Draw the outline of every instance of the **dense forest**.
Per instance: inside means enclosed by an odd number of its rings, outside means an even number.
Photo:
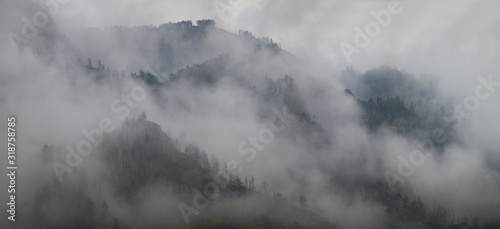
[[[114,196],[133,205],[144,187],[152,186],[159,183],[167,187],[162,195],[171,196],[189,203],[193,197],[191,190],[204,190],[215,177],[225,186],[217,188],[217,198],[211,199],[210,192],[202,194],[202,198],[209,201],[208,209],[199,215],[193,214],[196,210],[188,207],[184,210],[190,220],[190,228],[338,228],[308,208],[306,196],[285,196],[275,187],[270,187],[268,182],[257,183],[251,175],[243,175],[192,143],[181,147],[175,139],[164,133],[159,125],[148,120],[144,111],[139,117],[125,120],[120,129],[105,135],[96,157],[107,169],[98,182],[89,180],[84,169],[71,175],[79,187],[71,187],[71,193],[64,198],[80,200],[72,211],[56,212],[49,210],[54,201],[65,202],[58,193],[65,193],[69,191],[65,183],[59,183],[55,180],[37,190],[35,213],[39,216],[38,224],[53,228],[86,228],[90,227],[99,228],[130,228],[129,223],[123,222],[108,212],[109,207],[104,196],[99,196],[100,184],[110,184]],[[455,215],[438,204],[434,206],[426,206],[418,196],[407,194],[398,187],[391,187],[383,180],[367,180],[349,181],[344,178],[341,171],[331,171],[331,182],[341,188],[348,198],[360,198],[368,202],[379,203],[386,207],[389,217],[386,228],[497,228],[497,223]],[[420,100],[416,103],[412,102],[408,105],[401,97],[371,98],[367,100],[360,100],[347,88],[344,93],[355,101],[365,111],[362,120],[367,129],[374,131],[385,126],[396,133],[407,136],[434,126],[443,120],[429,121],[428,116],[422,115],[443,108]],[[243,89],[254,95],[262,103],[270,102],[286,106],[299,121],[289,130],[289,134],[305,137],[315,151],[331,144],[320,124],[314,121],[308,113],[291,76],[285,76],[277,80],[267,79],[266,83],[259,88],[240,82]],[[128,76],[156,91],[157,102],[163,101],[161,91],[168,90],[179,81],[186,81],[198,87],[213,87],[226,70],[229,54],[225,54],[212,60],[180,70],[175,74],[171,74],[169,80],[162,82],[150,72],[141,70]],[[117,73],[98,63],[97,67],[92,67],[90,58],[86,68],[95,78],[95,82],[102,82],[105,78]],[[49,162],[59,150],[45,145],[40,154],[42,161]],[[65,219],[64,223],[47,221],[49,214],[63,214],[58,216]],[[180,217],[173,221],[169,221],[169,225],[181,227],[186,223]],[[324,136],[321,141],[310,136]],[[163,225],[151,223],[150,228]]]
[[[26,151],[20,158],[16,226],[20,228],[107,228],[120,229],[153,228],[297,229],[344,228],[487,229],[500,228],[498,197],[500,164],[494,124],[484,122],[496,118],[494,99],[487,101],[484,95],[494,98],[496,83],[491,76],[479,78],[469,91],[452,94],[436,76],[371,62],[359,70],[349,63],[326,68],[314,53],[326,51],[314,39],[303,42],[309,49],[302,57],[294,56],[275,39],[255,35],[249,31],[234,29],[234,33],[221,29],[213,19],[187,20],[156,25],[87,28],[58,25],[51,15],[41,27],[41,20],[31,22],[25,17],[56,9],[33,4],[28,1],[9,1],[12,12],[0,8],[2,18],[22,18],[21,35],[31,31],[37,34],[26,38],[10,34],[6,47],[13,45],[17,57],[6,56],[0,64],[0,103],[11,109],[19,120],[19,151]],[[274,22],[266,22],[259,26],[272,28]],[[292,27],[296,20],[287,20],[286,25]],[[470,113],[456,113],[465,107]],[[12,79],[4,76],[20,76]]]

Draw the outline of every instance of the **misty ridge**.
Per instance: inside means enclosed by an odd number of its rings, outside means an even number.
[[[54,0],[0,2],[0,115],[3,119],[0,146],[7,151],[0,156],[3,168],[1,202],[7,204],[0,220],[0,228],[228,228],[234,229],[269,228],[500,228],[500,71],[496,62],[500,56],[498,2],[462,2],[482,16],[475,17],[457,3],[418,3],[403,1],[344,2],[323,0],[278,2],[228,0],[202,1],[147,1],[144,6],[133,1],[107,3]],[[357,45],[358,33],[370,38],[370,44],[347,57],[340,44],[350,42]],[[427,19],[423,12],[435,16],[437,22]],[[370,31],[378,25],[380,36]],[[162,9],[171,14],[163,17]],[[386,23],[380,23],[385,14]]]

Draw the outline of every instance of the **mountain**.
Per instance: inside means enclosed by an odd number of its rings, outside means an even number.
[[[237,175],[229,171],[226,164],[221,167],[213,156],[209,157],[195,145],[188,145],[182,150],[173,139],[163,132],[158,124],[148,121],[143,113],[139,118],[126,121],[120,129],[105,135],[94,159],[102,162],[106,170],[94,173],[85,169],[80,169],[66,176],[64,182],[58,182],[55,178],[38,188],[35,195],[35,207],[33,212],[36,216],[32,222],[22,222],[26,226],[38,225],[51,228],[110,228],[113,224],[117,228],[135,228],[134,224],[139,224],[143,227],[153,228],[157,227],[180,228],[186,226],[183,218],[179,217],[166,220],[139,218],[132,221],[121,218],[123,215],[116,215],[116,203],[139,207],[138,200],[151,198],[143,195],[150,187],[163,186],[162,198],[176,198],[188,204],[193,198],[191,190],[205,190],[207,186],[213,185],[214,177],[224,185],[217,186],[217,197],[210,197],[205,193],[203,198],[211,198],[209,205],[205,212],[196,217],[191,216],[190,228],[288,228],[337,228],[320,216],[304,207],[300,207],[276,192],[272,196],[258,192],[252,178],[243,180]],[[41,167],[50,167],[49,160],[65,154],[63,150],[46,145],[39,154]],[[65,210],[63,204],[66,200],[76,204],[69,211]],[[179,206],[173,205],[163,207],[175,212]],[[141,215],[138,209],[128,209],[130,214]],[[235,212],[235,208],[243,210]]]
[[[463,146],[464,140],[448,117],[451,106],[438,95],[433,77],[425,75],[418,77],[397,68],[382,66],[360,73],[349,67],[336,78],[319,79],[312,77],[322,69],[311,69],[301,60],[288,52],[270,38],[258,38],[246,30],[233,34],[218,28],[213,20],[185,21],[154,26],[62,29],[51,19],[30,41],[19,45],[19,59],[25,58],[46,78],[21,80],[27,92],[19,94],[20,101],[34,101],[41,121],[29,123],[43,126],[48,123],[62,130],[53,138],[43,131],[46,142],[33,141],[31,147],[41,149],[27,166],[27,175],[36,178],[23,193],[19,226],[23,228],[344,228],[497,228],[498,224],[495,201],[470,201],[458,206],[445,196],[430,195],[428,190],[446,190],[441,180],[430,179],[446,171],[431,166],[449,163],[450,151]],[[2,2],[15,12],[5,12],[10,18],[50,10],[21,1]],[[110,131],[86,130],[96,123],[113,126]],[[28,67],[9,68],[8,73],[24,74]],[[496,178],[493,166],[482,179],[487,180]],[[436,152],[417,159],[418,153],[429,148]],[[483,191],[484,196],[496,201],[494,192]],[[446,133],[446,141],[434,136],[442,132]],[[422,181],[424,175],[429,176],[430,184]],[[433,164],[420,167],[425,159]],[[5,31],[19,31],[14,26]]]
[[[73,29],[68,37],[75,42],[77,49],[81,50],[84,55],[94,59],[99,59],[111,66],[129,72],[136,72],[140,70],[152,71],[161,79],[165,79],[168,75],[193,64],[199,64],[225,53],[242,51],[247,52],[267,46],[273,46],[274,53],[280,51],[278,45],[268,38],[256,38],[250,32],[242,31],[237,35],[218,28],[213,20],[198,20],[195,25],[192,21],[183,21],[175,23],[168,23],[158,26],[149,26],[127,27],[118,26],[102,29],[93,28],[81,29]],[[282,50],[282,58],[293,60],[294,56]],[[94,47],[86,50],[85,47]]]

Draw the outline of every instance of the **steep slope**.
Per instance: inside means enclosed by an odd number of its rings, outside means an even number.
[[[100,59],[109,66],[129,72],[136,72],[141,69],[153,72],[161,79],[166,79],[168,75],[189,65],[200,64],[210,59],[230,51],[239,52],[253,49],[259,45],[264,46],[273,42],[267,38],[258,39],[248,32],[242,32],[238,35],[230,33],[216,27],[214,20],[198,20],[196,24],[190,21],[183,21],[175,23],[168,23],[158,26],[122,27],[118,26],[102,29],[95,28],[79,29],[72,29],[69,37],[81,51],[85,55],[94,59]],[[288,59],[292,56],[287,53]]]
[[[155,227],[180,228],[185,227],[185,222],[176,205],[166,206],[172,213],[162,220],[148,219],[143,217],[126,219],[123,212],[137,215],[148,214],[139,212],[141,201],[149,201],[149,187],[164,190],[161,194],[162,198],[170,198],[173,203],[190,203],[192,199],[191,190],[203,190],[205,186],[213,180],[212,176],[218,176],[227,186],[221,187],[217,199],[205,193],[202,197],[211,200],[210,206],[198,216],[191,216],[190,228],[288,228],[336,228],[317,214],[288,202],[281,196],[269,196],[254,190],[254,186],[243,182],[238,176],[227,170],[224,165],[219,172],[216,158],[209,159],[206,153],[192,144],[182,149],[155,123],[148,121],[143,113],[138,119],[127,120],[120,129],[106,135],[94,159],[100,160],[105,169],[96,171],[81,168],[67,176],[65,182],[60,183],[54,179],[36,188],[33,214],[37,217],[25,221],[22,225],[37,225],[42,228],[109,228],[112,224],[116,228],[151,228]],[[38,164],[42,167],[50,167],[49,162],[63,152],[56,148],[45,146],[40,155]],[[64,207],[64,202],[71,202],[75,205]],[[118,201],[123,209],[117,208]],[[235,211],[235,209],[246,209],[243,211]]]

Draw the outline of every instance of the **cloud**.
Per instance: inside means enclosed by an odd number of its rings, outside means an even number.
[[[301,136],[302,123],[292,123],[289,130],[276,134],[274,141],[266,145],[266,149],[258,152],[256,160],[243,166],[244,175],[255,176],[259,185],[265,180],[270,182],[272,187],[293,196],[307,194],[314,209],[323,211],[329,217],[346,225],[356,223],[358,214],[364,216],[359,225],[383,224],[386,216],[385,208],[380,204],[359,199],[341,191],[341,185],[330,181],[337,179],[333,174],[341,174],[346,183],[369,179],[383,179],[383,172],[397,170],[399,156],[407,156],[419,147],[413,140],[397,135],[384,128],[374,133],[366,130],[360,122],[362,111],[353,100],[344,94],[344,86],[339,80],[340,72],[348,66],[340,49],[341,42],[353,43],[355,26],[361,28],[374,19],[370,12],[387,9],[388,1],[296,0],[232,2],[230,21],[218,14],[211,0],[181,0],[105,1],[90,0],[86,1],[71,1],[63,6],[54,19],[64,33],[80,27],[107,27],[115,25],[158,25],[172,21],[214,18],[220,27],[230,31],[247,30],[258,36],[270,37],[301,60],[294,67],[265,53],[249,57],[252,50],[231,39],[232,35],[208,35],[208,46],[214,48],[190,60],[190,64],[199,64],[228,50],[226,46],[234,48],[228,61],[230,67],[220,81],[213,87],[203,88],[180,82],[162,92],[158,98],[150,97],[130,112],[132,116],[145,109],[150,119],[160,124],[163,130],[183,144],[194,143],[223,161],[246,159],[238,151],[238,145],[256,134],[269,123],[269,112],[283,104],[259,100],[259,94],[270,80],[275,82],[289,74],[295,81],[298,94],[309,114],[324,130],[325,136]],[[383,65],[395,66],[416,74],[429,73],[439,78],[436,88],[438,100],[453,104],[463,104],[466,98],[475,94],[479,75],[492,75],[495,82],[500,81],[499,56],[500,21],[498,1],[402,1],[403,11],[392,16],[391,23],[372,39],[370,44],[353,57],[352,66],[362,72]],[[0,53],[0,105],[5,108],[0,111],[0,118],[17,113],[23,153],[20,160],[24,163],[33,159],[45,143],[60,145],[74,144],[82,138],[81,130],[96,127],[99,120],[108,117],[120,123],[110,106],[114,100],[129,92],[137,82],[113,80],[108,84],[93,84],[85,71],[75,71],[82,63],[68,61],[73,68],[66,69],[41,60],[44,54],[28,51],[14,55],[7,39],[3,39],[0,46],[5,52]],[[462,127],[456,130],[457,140],[440,155],[430,155],[401,186],[411,189],[430,206],[437,200],[458,214],[494,217],[498,209],[498,184],[500,157],[498,152],[500,87],[482,102],[478,109],[469,114]],[[146,42],[134,44],[134,36],[127,51],[113,50],[104,64],[112,63],[119,68],[139,68],[157,57],[143,50],[154,50],[158,45]],[[86,43],[85,39],[72,40],[84,53],[98,56],[106,48],[113,49],[121,36],[104,36],[101,45]],[[10,23],[0,20],[2,34],[23,29],[21,19]],[[146,198],[139,208],[170,212],[171,208],[160,208],[152,198]],[[311,142],[321,142],[325,137],[331,145],[318,149],[311,146]],[[31,171],[21,182],[28,185],[31,179],[36,179],[36,171]],[[160,202],[175,208],[174,197],[164,197]],[[161,186],[143,193],[161,197]],[[165,219],[155,213],[150,219],[160,222]],[[1,18],[20,18],[5,11]],[[110,202],[111,208],[120,208],[120,203]],[[56,45],[56,54],[63,53]],[[0,133],[0,139],[5,139],[5,133]],[[33,45],[40,44],[35,37]]]

